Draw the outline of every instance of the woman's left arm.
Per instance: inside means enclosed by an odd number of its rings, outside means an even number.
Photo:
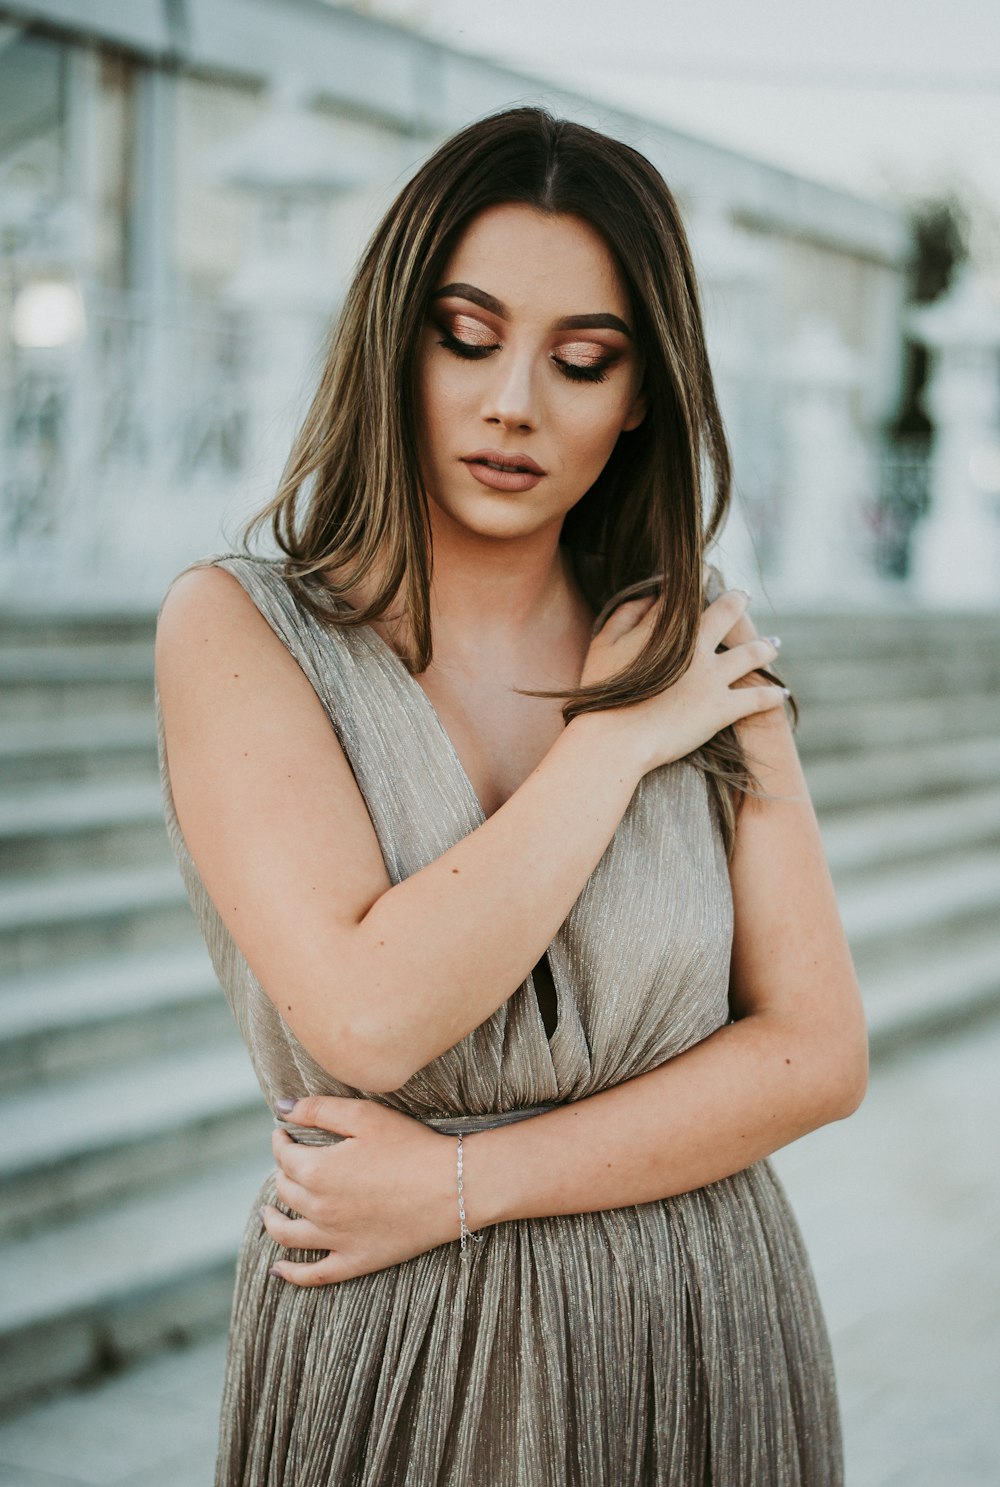
[[[465,1219],[472,1230],[508,1220],[595,1211],[659,1200],[725,1178],[828,1122],[846,1117],[859,1107],[867,1086],[867,1031],[860,993],[813,807],[784,709],[757,714],[737,726],[767,800],[748,796],[740,809],[730,869],[734,906],[730,999],[735,1020],[657,1068],[596,1094],[523,1121],[464,1137]],[[325,1260],[305,1267],[282,1262],[279,1273],[300,1283],[322,1283],[390,1264],[458,1236],[454,1142],[396,1112],[351,1110],[365,1101],[300,1101],[293,1118],[329,1125],[323,1114],[341,1106],[334,1129],[343,1132],[356,1120],[396,1143],[397,1204],[380,1211],[374,1189],[388,1180],[368,1168],[367,1206],[349,1201],[361,1197],[366,1178],[353,1177],[342,1146],[327,1148],[331,1161],[279,1134],[274,1142],[285,1202],[322,1220],[305,1228],[270,1209],[265,1219],[272,1236],[285,1246],[352,1235]],[[372,1237],[371,1264],[363,1258],[365,1214],[377,1233],[381,1213],[385,1244]],[[356,1240],[348,1210],[359,1219]],[[338,1187],[335,1164],[347,1185]]]
[[[647,1074],[518,1125],[480,1133],[465,1140],[469,1222],[580,1212],[640,1203],[684,1192],[727,1177],[822,1125],[854,1113],[867,1089],[868,1045],[863,1005],[816,818],[785,712],[774,710],[745,721],[740,731],[760,783],[773,799],[746,798],[740,811],[730,868],[735,914],[729,1000],[736,1020]]]

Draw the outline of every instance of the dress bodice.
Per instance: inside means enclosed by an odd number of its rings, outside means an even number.
[[[728,986],[732,931],[732,899],[723,843],[702,771],[684,758],[644,775],[607,848],[546,951],[557,1001],[556,1027],[548,1038],[530,975],[490,1017],[394,1091],[372,1097],[419,1118],[485,1114],[579,1099],[651,1069],[700,1041],[729,1019]],[[326,623],[301,602],[277,560],[230,554],[205,559],[195,566],[220,566],[237,579],[307,677],[329,718],[363,795],[392,884],[423,868],[485,820],[477,796],[428,695],[374,627]],[[261,986],[215,909],[184,840],[173,805],[158,694],[156,699],[160,768],[168,833],[202,934],[269,1104],[282,1095],[365,1094],[336,1080],[303,1049]]]

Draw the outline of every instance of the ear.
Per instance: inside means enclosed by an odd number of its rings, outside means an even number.
[[[630,431],[638,426],[643,420],[648,410],[648,403],[645,394],[640,390],[633,402],[622,425],[622,432]]]

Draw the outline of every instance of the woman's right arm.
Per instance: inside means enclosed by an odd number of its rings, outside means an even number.
[[[555,935],[606,848],[642,776],[657,765],[682,757],[730,722],[781,702],[778,688],[729,685],[776,654],[769,641],[757,640],[715,653],[747,602],[737,590],[723,595],[704,611],[697,657],[679,682],[645,703],[575,717],[525,782],[486,822],[420,871],[391,886],[363,797],[323,707],[301,670],[236,580],[222,569],[193,569],[174,583],[163,605],[157,630],[156,667],[172,793],[187,847],[228,931],[293,1033],[315,1060],[342,1083],[371,1092],[393,1090],[487,1019],[521,984]],[[648,597],[619,606],[593,641],[583,676],[587,683],[623,669],[647,638],[653,600]]]

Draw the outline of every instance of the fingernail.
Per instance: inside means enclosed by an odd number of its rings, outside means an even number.
[[[291,1097],[280,1097],[275,1100],[275,1107],[280,1113],[285,1114],[289,1113],[294,1107],[297,1102],[295,1098]]]
[[[750,592],[746,590],[741,588],[736,588],[733,592],[737,593],[745,597],[748,603],[751,598]]]
[[[789,688],[784,686],[780,689],[783,697],[788,698],[791,694]]]
[[[281,1273],[276,1267],[272,1267],[268,1272],[269,1275],[279,1279],[283,1279]]]
[[[263,1229],[265,1225],[265,1208],[262,1206],[258,1211],[260,1223],[261,1228]]]
[[[765,637],[765,639],[777,649],[781,647],[781,638],[775,635]]]

